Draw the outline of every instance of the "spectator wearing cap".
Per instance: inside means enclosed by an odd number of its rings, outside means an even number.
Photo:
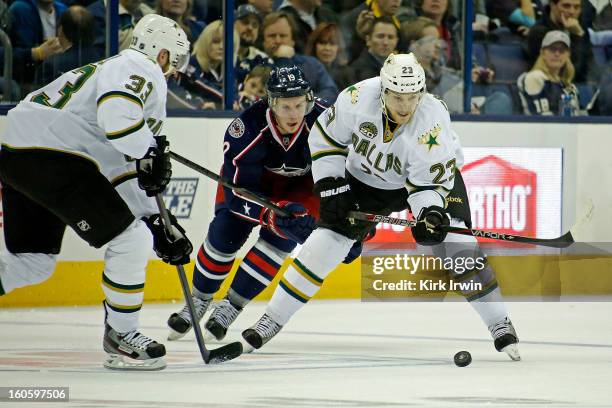
[[[354,69],[347,63],[347,59],[344,53],[344,48],[342,34],[339,27],[336,23],[328,22],[323,22],[316,27],[309,37],[306,47],[306,54],[317,58],[325,67],[340,90],[344,89],[357,82],[357,80]]]
[[[61,45],[66,51],[64,53],[56,55],[48,59],[37,69],[35,82],[41,86],[47,84],[60,76],[66,72],[98,60],[102,57],[98,51],[93,45],[94,40],[93,21],[93,17],[87,9],[81,6],[71,6],[62,15],[59,22],[58,33],[58,38]]]
[[[366,40],[367,48],[363,50],[359,58],[352,64],[358,81],[378,76],[385,60],[391,52],[395,51],[399,40],[399,32],[394,23],[391,17],[384,16],[374,20],[371,30],[366,36]]]
[[[546,33],[542,41],[539,55],[532,69],[528,72],[521,75],[517,82],[523,106],[524,113],[528,115],[540,115],[547,116],[563,114],[562,109],[562,99],[571,104],[571,110],[578,112],[578,92],[573,82],[575,70],[570,57],[571,42],[570,37],[565,31],[554,30]]]
[[[358,57],[366,45],[365,40],[366,35],[371,31],[374,19],[385,16],[391,19],[398,30],[402,21],[415,15],[413,9],[401,9],[401,0],[367,0],[345,14],[341,19],[341,25],[345,43],[349,45],[349,60],[353,60]]]
[[[193,0],[157,0],[156,13],[163,16],[171,19],[177,23],[185,32],[191,44],[192,44],[198,39],[204,28],[204,22],[196,21],[192,14],[193,4]]]
[[[10,24],[9,36],[13,47],[13,68],[14,78],[23,85],[31,84],[36,69],[41,62],[64,51],[57,37],[57,28],[59,19],[67,8],[65,4],[52,0],[16,0],[9,6]]]
[[[133,29],[137,22],[145,15],[153,13],[155,11],[141,0],[119,0],[119,50],[123,50],[129,47],[131,42]],[[94,45],[99,48],[100,53],[104,53],[106,44],[106,0],[98,0],[86,7],[94,17],[94,36],[95,34]]]
[[[338,17],[331,9],[326,6],[322,5],[322,0],[283,0],[278,9],[286,12],[291,15],[297,23],[296,37],[296,52],[304,53],[306,43],[309,36],[318,24],[322,22],[338,22]]]
[[[273,61],[266,53],[256,47],[257,42],[261,25],[261,16],[255,7],[249,4],[245,4],[238,7],[235,13],[235,17],[234,30],[238,33],[240,40],[240,46],[238,50],[238,57],[236,67],[236,79],[239,84],[243,82],[248,73],[257,66],[262,65],[266,65],[273,66]]]
[[[575,68],[575,82],[585,82],[589,77],[589,67],[592,63],[593,59],[591,44],[588,30],[581,25],[580,19],[582,6],[580,0],[551,0],[548,6],[546,6],[544,15],[530,30],[527,40],[529,61],[532,63],[540,56],[542,40],[547,32],[557,30],[566,32],[569,36],[571,43],[571,61]],[[596,75],[594,69],[592,75]]]
[[[294,36],[296,24],[290,14],[282,11],[269,14],[264,18],[262,26],[264,51],[273,59],[276,66],[284,66],[297,65],[304,73],[311,85],[315,95],[330,102],[334,102],[338,93],[338,89],[332,78],[326,70],[322,63],[313,57],[297,53],[296,54]]]

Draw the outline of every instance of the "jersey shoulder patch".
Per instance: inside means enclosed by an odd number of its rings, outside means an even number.
[[[242,118],[235,118],[230,124],[227,131],[229,135],[235,138],[239,138],[243,136],[245,132],[245,127],[244,122],[240,119]]]

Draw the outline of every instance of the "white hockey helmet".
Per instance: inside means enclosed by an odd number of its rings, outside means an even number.
[[[426,79],[424,70],[417,60],[413,53],[405,54],[395,54],[391,53],[386,59],[380,72],[381,84],[381,89],[384,95],[385,90],[390,90],[399,93],[424,93],[426,89]]]
[[[162,49],[166,49],[169,53],[169,60],[172,67],[179,71],[184,72],[189,62],[190,50],[190,43],[185,32],[176,22],[166,17],[155,14],[147,14],[139,21],[134,28],[130,48],[143,53],[152,59],[156,60],[159,53]]]

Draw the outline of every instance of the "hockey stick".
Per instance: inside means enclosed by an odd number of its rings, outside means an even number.
[[[449,226],[444,228],[445,231],[458,234],[467,235],[505,241],[532,244],[550,247],[561,248],[566,248],[575,242],[570,231],[559,237],[550,239],[536,238],[514,235],[499,233],[491,231],[452,227]],[[410,227],[416,227],[417,221],[391,217],[383,215],[370,214],[356,211],[351,211],[348,218],[376,223],[382,223]]]
[[[176,153],[171,151],[169,156],[176,161],[195,171],[200,173],[221,184],[222,185],[231,189],[243,196],[259,204],[276,212],[276,213],[285,217],[292,217],[293,214],[266,199],[261,197],[245,188],[236,185],[230,181],[223,178],[219,175]]]
[[[185,273],[183,265],[176,265],[177,270],[182,289],[194,330],[196,339],[202,358],[206,364],[212,364],[221,363],[236,358],[242,354],[243,348],[241,342],[234,342],[212,350],[207,350],[203,337],[200,326],[194,312],[195,308]],[[164,227],[168,236],[173,237],[170,227],[172,224],[161,194],[157,194],[155,197]]]

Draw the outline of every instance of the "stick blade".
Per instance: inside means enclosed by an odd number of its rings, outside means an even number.
[[[219,364],[224,362],[229,361],[238,357],[242,354],[243,350],[243,346],[241,342],[234,342],[223,346],[216,349],[210,350],[209,359],[206,363],[209,364]]]

